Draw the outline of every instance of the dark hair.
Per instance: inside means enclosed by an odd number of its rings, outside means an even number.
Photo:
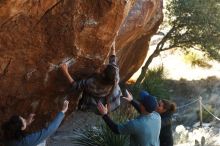
[[[176,111],[176,104],[175,103],[165,99],[162,99],[163,104],[164,102],[164,107],[166,110],[166,112],[173,113]]]
[[[116,76],[116,68],[115,67],[111,65],[107,65],[107,66],[103,72],[103,79],[106,83],[111,84],[115,84]]]
[[[4,139],[7,140],[18,140],[22,139],[25,135],[24,131],[21,130],[21,129],[23,125],[22,121],[18,115],[13,115],[15,116],[12,116],[9,120],[2,124],[2,128],[4,136]]]

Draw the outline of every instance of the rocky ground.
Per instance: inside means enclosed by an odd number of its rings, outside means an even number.
[[[82,128],[86,126],[96,124],[101,118],[93,113],[87,112],[75,111],[77,112],[74,112],[65,120],[63,124],[57,131],[54,135],[49,138],[47,142],[47,146],[77,146],[72,144],[72,138],[74,137],[73,132],[73,130],[75,130],[78,128]]]

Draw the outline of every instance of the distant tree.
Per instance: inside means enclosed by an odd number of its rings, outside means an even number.
[[[148,59],[142,68],[141,73],[136,82],[136,84],[140,84],[144,80],[146,72],[152,60],[160,54],[160,52],[168,50],[175,48],[179,48],[185,50],[185,51],[193,48],[200,50],[204,52],[211,58],[220,61],[220,4],[220,0],[169,0],[166,5],[165,21],[163,25],[167,28],[165,30],[163,27],[162,31],[167,31],[159,33],[164,34],[163,38],[158,43],[154,52],[150,55]]]

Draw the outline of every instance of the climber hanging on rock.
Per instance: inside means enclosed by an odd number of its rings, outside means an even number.
[[[61,69],[65,77],[67,78],[71,85],[71,92],[80,91],[82,91],[82,97],[79,102],[78,104],[78,108],[79,110],[83,110],[92,111],[97,113],[98,112],[96,107],[98,102],[100,101],[104,104],[107,104],[108,106],[109,111],[112,111],[119,107],[120,103],[121,90],[118,84],[120,79],[119,78],[119,69],[116,61],[115,46],[115,41],[114,41],[111,49],[111,53],[109,57],[109,63],[106,67],[102,73],[96,74],[91,77],[90,78],[77,81],[74,80],[69,73],[67,64],[65,63],[61,64]]]

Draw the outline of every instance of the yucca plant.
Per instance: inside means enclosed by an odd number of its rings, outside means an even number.
[[[129,141],[128,140],[128,136],[117,135],[112,132],[106,125],[102,123],[102,124],[95,126],[91,127],[89,126],[84,129],[79,129],[74,131],[75,138],[74,136],[73,140],[73,143],[82,146],[127,146]]]
[[[85,129],[78,129],[73,131],[73,135],[74,133],[75,137],[73,137],[73,144],[75,144],[85,146],[100,146],[102,145],[104,141],[102,137],[100,136],[101,134],[101,132],[99,131],[103,130],[99,128],[101,127],[97,127],[93,126],[95,127],[85,127]]]
[[[114,134],[104,122],[100,121],[97,122],[99,123],[95,126],[88,126],[83,129],[80,129],[74,130],[73,134],[76,136],[72,139],[73,143],[81,146],[125,146],[129,145],[129,136],[125,135],[120,135]],[[119,110],[115,112],[110,115],[111,118],[115,121],[119,123],[122,122],[124,122],[128,117],[131,118],[135,116],[135,111],[134,114],[129,113],[129,115],[125,114],[127,112],[124,112],[120,109],[117,109]]]

